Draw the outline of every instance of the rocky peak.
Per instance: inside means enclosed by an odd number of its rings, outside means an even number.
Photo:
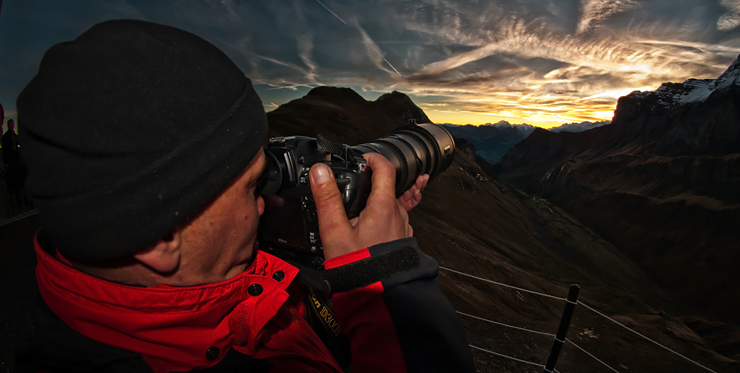
[[[411,99],[405,94],[397,91],[393,91],[390,93],[386,93],[380,96],[376,101],[378,102],[382,102],[388,100],[399,100],[404,103],[412,103]]]
[[[738,58],[716,79],[689,79],[682,83],[665,83],[655,91],[645,92],[634,92],[619,99],[611,127],[608,134],[609,142],[613,148],[628,147],[666,156],[691,155],[718,155],[735,153],[740,150],[740,112],[736,109],[740,103],[740,58]]]
[[[634,98],[645,101],[651,101],[665,109],[681,105],[697,103],[706,101],[709,96],[715,92],[723,91],[733,86],[740,86],[740,56],[728,67],[728,69],[716,79],[689,79],[682,83],[664,83],[655,91],[635,91],[626,97]]]
[[[395,112],[406,122],[411,119],[413,119],[418,123],[422,123],[431,122],[422,109],[415,105],[411,98],[405,94],[397,91],[390,92],[382,95],[372,103],[376,107],[387,109]]]
[[[332,102],[339,102],[348,100],[352,102],[365,102],[364,98],[350,88],[342,87],[319,86],[310,90],[305,97],[310,97],[316,99]]]

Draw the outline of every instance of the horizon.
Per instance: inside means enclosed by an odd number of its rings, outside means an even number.
[[[503,121],[549,128],[568,123],[611,120],[618,98],[636,90],[656,90],[662,83],[717,78],[740,54],[740,0],[684,1],[659,0],[643,3],[636,0],[550,0],[545,3],[525,0],[423,2],[298,0],[288,3],[185,0],[152,3],[135,0],[115,0],[68,5],[48,0],[4,1],[0,15],[0,48],[8,57],[0,61],[0,100],[6,108],[6,118],[16,118],[15,98],[34,75],[44,52],[55,43],[72,40],[95,23],[110,19],[132,18],[167,24],[195,33],[222,49],[252,81],[267,111],[304,95],[312,88],[323,85],[351,88],[369,101],[394,90],[405,93],[436,123],[483,125]]]

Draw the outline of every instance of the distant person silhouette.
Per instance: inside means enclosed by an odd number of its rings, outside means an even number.
[[[18,136],[15,132],[15,123],[13,119],[9,119],[7,123],[8,129],[2,137],[2,153],[6,175],[6,185],[10,198],[10,206],[9,210],[12,215],[19,213],[22,209],[25,200],[24,196],[23,187],[26,172],[21,161],[20,157]]]
[[[7,165],[17,165],[19,162],[19,152],[18,147],[19,145],[17,135],[15,132],[15,125],[13,119],[9,119],[7,123],[8,129],[5,133],[2,138],[2,152],[4,163]]]
[[[6,177],[5,182],[7,186],[11,204],[9,210],[12,216],[23,211],[23,207],[26,203],[25,193],[23,189],[27,173],[26,168],[21,159],[19,147],[18,136],[15,132],[15,121],[12,119],[8,119],[8,129],[3,136],[2,144],[3,148],[3,160],[5,164]]]

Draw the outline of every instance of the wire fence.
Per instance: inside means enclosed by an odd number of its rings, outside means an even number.
[[[577,304],[599,316],[630,332],[653,345],[657,346],[687,361],[708,372],[717,373],[716,371],[687,357],[668,347],[640,333],[609,316],[578,300]],[[514,286],[484,278],[441,266],[440,269],[483,282],[492,284],[542,297],[564,301],[569,301],[565,298],[556,296]],[[472,319],[508,328],[533,334],[541,335],[556,339],[556,334],[521,327],[487,319],[482,317],[458,311],[459,315]],[[472,349],[514,361],[540,367],[545,368],[545,365],[535,362],[525,360],[476,346],[470,345]],[[570,339],[566,338],[562,342],[566,342],[583,353],[591,358],[610,371],[619,373],[619,371],[574,342]]]

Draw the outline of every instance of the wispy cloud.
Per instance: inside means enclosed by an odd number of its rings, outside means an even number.
[[[0,61],[3,80],[0,99],[11,102],[33,73],[42,52],[56,41],[68,40],[97,21],[113,18],[139,18],[183,28],[206,38],[227,53],[266,95],[266,102],[280,104],[317,85],[351,86],[369,98],[395,89],[412,95],[434,121],[465,123],[505,120],[550,126],[572,121],[609,119],[618,96],[635,89],[656,88],[662,82],[717,77],[740,52],[740,1],[668,0],[551,0],[431,1],[287,0],[279,2],[245,2],[233,0],[172,0],[165,2],[140,2],[115,0],[74,7],[61,6],[50,0],[30,0],[5,4],[0,34],[19,39],[2,49],[16,51],[14,57]],[[72,24],[79,30],[60,39],[59,30],[68,30]],[[39,18],[38,9],[48,9],[52,15]]]
[[[387,72],[391,74],[394,72],[401,77],[401,75],[396,69],[385,57],[383,52],[358,22],[354,21],[353,23],[362,36],[362,43],[364,46],[368,57],[374,64],[377,68]],[[393,71],[392,73],[385,65],[386,63]]]
[[[317,75],[318,66],[312,59],[311,54],[313,50],[313,37],[312,33],[307,33],[302,35],[298,35],[296,38],[297,45],[296,45],[300,59],[306,65],[308,69],[305,74],[306,80],[311,84],[319,84],[316,79]]]
[[[619,13],[637,6],[637,2],[634,0],[581,0],[582,14],[578,23],[577,32],[582,33],[586,32],[598,26],[598,23],[617,13]]]
[[[717,21],[717,28],[722,31],[728,31],[737,28],[740,24],[740,0],[722,0],[721,3],[727,10]]]

